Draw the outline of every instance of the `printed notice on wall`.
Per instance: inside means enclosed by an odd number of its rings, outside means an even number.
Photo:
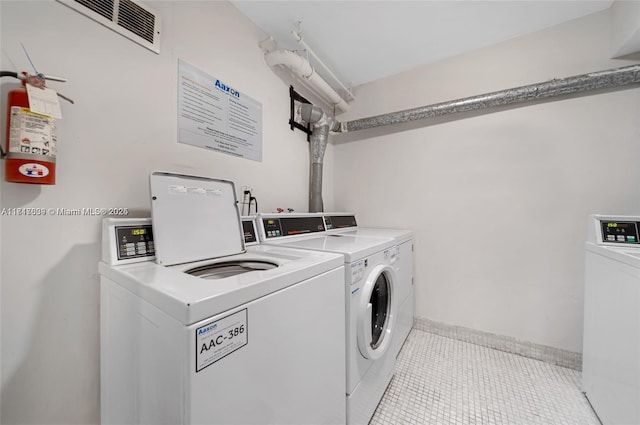
[[[222,81],[203,72],[179,59],[178,64],[178,141],[184,143],[256,161],[262,161],[262,104],[251,98],[227,81]]]

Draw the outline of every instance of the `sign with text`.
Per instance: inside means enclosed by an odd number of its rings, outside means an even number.
[[[178,59],[178,141],[184,143],[227,154],[257,161],[262,161],[262,104],[230,85],[197,69],[184,61]]]
[[[248,344],[247,308],[213,322],[207,324],[196,329],[195,341],[196,359],[196,373],[202,370],[221,359],[233,353]]]

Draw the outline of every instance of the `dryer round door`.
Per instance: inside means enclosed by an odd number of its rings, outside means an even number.
[[[359,349],[363,357],[374,360],[380,358],[387,350],[391,342],[395,321],[395,296],[394,292],[395,272],[389,265],[378,265],[372,271],[363,286],[358,305],[357,336]]]

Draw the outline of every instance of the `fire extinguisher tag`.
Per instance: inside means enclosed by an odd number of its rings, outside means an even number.
[[[31,112],[29,108],[18,106],[12,106],[10,113],[9,152],[14,153],[42,155],[46,157],[56,158],[56,133],[55,120],[51,117]]]
[[[62,114],[58,97],[57,92],[52,89],[44,87],[39,88],[35,87],[30,84],[26,84],[27,92],[29,101],[29,105],[31,112],[49,116],[59,119],[62,119]]]

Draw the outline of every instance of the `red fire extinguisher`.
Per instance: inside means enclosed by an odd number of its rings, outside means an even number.
[[[56,168],[56,125],[53,117],[35,113],[30,110],[26,82],[36,87],[44,87],[45,78],[41,75],[31,76],[23,72],[21,76],[14,72],[2,72],[1,76],[11,76],[22,80],[22,86],[8,92],[6,135],[5,144],[5,180],[9,182],[41,184],[55,184]]]

